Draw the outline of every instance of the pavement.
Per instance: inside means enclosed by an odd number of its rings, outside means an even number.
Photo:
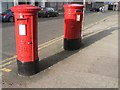
[[[11,62],[13,63],[9,63],[5,65],[4,66],[2,70],[3,74],[2,75],[2,84],[3,88],[118,88],[118,15],[116,14],[117,15],[112,15],[86,27],[84,27],[83,34],[82,44],[80,49],[73,51],[65,51],[63,48],[63,36],[58,37],[51,40],[38,46],[40,62],[39,61],[40,68],[40,72],[32,76],[26,77],[28,76],[19,76],[17,72],[17,68],[16,63],[14,58]]]

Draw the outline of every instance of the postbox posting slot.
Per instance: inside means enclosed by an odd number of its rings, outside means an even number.
[[[26,20],[28,23],[28,18],[18,18],[17,21],[22,20]]]
[[[81,10],[76,10],[76,12],[81,12]]]

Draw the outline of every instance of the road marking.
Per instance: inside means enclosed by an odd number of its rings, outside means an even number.
[[[54,44],[54,43],[63,39],[63,35],[59,37],[57,37],[58,38],[53,39],[42,44],[38,45],[38,51],[52,44]],[[17,57],[17,55],[13,56],[14,57],[8,58],[2,61],[2,63],[5,63],[5,64],[2,65],[2,67],[8,66],[7,65],[10,65],[12,63],[16,61],[15,58]],[[88,29],[88,28],[91,28],[93,26],[111,17],[111,16],[114,16],[114,15],[109,16],[99,21],[94,23],[94,24],[92,24],[86,27],[85,28],[83,31]],[[6,63],[5,62],[6,62]]]
[[[63,35],[61,36],[56,38],[42,44],[38,46],[38,51],[42,49],[48,47],[46,46],[50,46],[50,45],[55,43],[63,39]],[[1,66],[4,67],[11,64],[12,63],[16,61],[15,59],[17,56],[16,55],[12,57],[5,60],[10,61],[8,62],[7,62]]]
[[[9,72],[13,71],[12,70],[7,68],[3,68],[2,71]]]
[[[16,58],[17,56],[16,54],[15,56],[8,58],[2,61],[2,63],[3,63]]]
[[[12,63],[16,61],[15,59],[10,60],[12,61],[6,62],[6,63],[1,66],[4,67],[11,64]]]
[[[61,36],[51,40],[39,45],[38,48],[40,47],[42,47],[47,44],[51,43],[59,39],[63,38],[63,35]],[[38,50],[39,50],[40,49],[38,49]]]
[[[40,50],[47,47],[47,46],[51,46],[50,45],[55,43],[63,39],[63,37],[60,38],[55,40],[54,41],[43,46],[38,48],[38,50]]]
[[[63,38],[63,35],[59,37],[56,38],[46,42],[45,43],[38,45],[38,50],[41,49],[42,47],[45,47],[45,45],[47,45],[48,46],[51,45],[53,42],[57,41],[59,39]],[[17,55],[14,56],[13,57],[8,58],[2,61],[2,63],[4,63],[8,61],[15,59],[17,57]],[[49,45],[46,44],[49,44]],[[50,44],[50,43],[52,43]]]
[[[113,16],[115,15],[110,15],[112,16],[109,16],[105,18],[104,18],[101,20],[87,26],[87,28],[86,26],[84,30],[81,31],[84,31],[94,26],[95,25],[100,23]]]

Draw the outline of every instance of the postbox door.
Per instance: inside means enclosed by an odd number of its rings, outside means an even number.
[[[17,56],[18,60],[23,60],[25,62],[29,62],[35,59],[32,58],[34,58],[33,53],[33,36],[31,25],[32,27],[31,23],[31,19],[30,21],[31,17],[32,16],[26,16],[28,17],[18,18],[17,19],[17,24],[16,35],[17,39],[16,37],[17,52]]]
[[[78,31],[80,36],[81,34],[82,28],[82,24],[83,14],[82,10],[76,10],[76,14],[75,17],[76,15],[75,21],[76,19],[76,29],[77,27],[75,34],[74,35],[78,35],[77,32],[78,34]],[[77,36],[75,36],[75,37],[76,37]]]

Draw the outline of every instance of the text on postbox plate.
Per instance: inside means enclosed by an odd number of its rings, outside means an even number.
[[[80,15],[77,15],[76,20],[76,21],[80,21]]]
[[[24,24],[19,24],[19,35],[26,35],[26,25]]]

